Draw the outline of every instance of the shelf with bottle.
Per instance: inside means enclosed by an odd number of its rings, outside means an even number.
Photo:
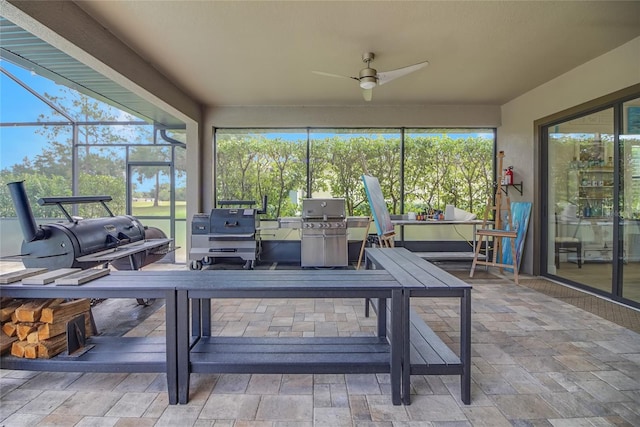
[[[614,184],[614,171],[610,161],[606,163],[600,159],[593,159],[579,162],[578,174],[578,205],[579,211],[584,218],[605,219],[610,218],[613,204],[612,203]]]
[[[579,197],[579,205],[580,213],[583,218],[604,219],[610,219],[613,211],[613,207],[612,198],[605,198]]]

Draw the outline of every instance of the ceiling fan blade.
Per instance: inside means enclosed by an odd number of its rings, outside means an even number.
[[[394,70],[383,72],[377,73],[378,84],[381,85],[425,67],[429,64],[428,60],[423,62],[419,63],[405,67]]]
[[[365,101],[371,101],[372,99],[372,94],[373,90],[371,89],[362,89],[362,94]]]
[[[334,74],[332,73],[323,72],[319,71],[312,71],[312,73],[324,76],[339,78],[350,79],[360,80],[358,78]]]

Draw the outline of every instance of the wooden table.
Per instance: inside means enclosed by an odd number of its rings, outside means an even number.
[[[85,352],[78,356],[62,354],[50,359],[25,359],[12,356],[3,356],[1,360],[3,369],[63,372],[151,372],[166,373],[169,401],[172,405],[177,403],[177,380],[176,297],[175,276],[163,271],[118,271],[79,286],[33,285],[24,285],[20,282],[0,285],[0,296],[16,298],[135,298],[164,298],[166,306],[166,338],[148,337],[118,337],[96,336],[88,338]]]
[[[391,378],[392,402],[396,405],[401,404],[401,354],[403,346],[401,320],[402,286],[385,271],[323,270],[263,270],[237,271],[205,270],[189,272],[188,279],[180,282],[177,287],[178,391],[179,403],[187,403],[189,395],[189,373],[384,373],[389,373]],[[386,311],[378,318],[378,336],[364,337],[306,337],[302,338],[280,337],[271,338],[257,337],[210,337],[211,301],[226,298],[376,298],[384,308],[390,299],[390,318],[391,330],[387,331]],[[189,301],[191,301],[191,333],[189,329]]]

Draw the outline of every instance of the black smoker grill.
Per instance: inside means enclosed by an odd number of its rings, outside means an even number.
[[[112,200],[110,196],[86,196],[41,198],[37,201],[41,206],[58,205],[68,221],[37,226],[24,187],[24,182],[7,183],[11,194],[18,219],[20,223],[24,239],[22,243],[21,258],[25,267],[46,268],[50,270],[65,268],[78,268],[85,269],[111,263],[115,268],[125,270],[135,270],[161,259],[167,253],[171,239],[167,239],[165,234],[157,228],[144,226],[133,216],[114,216],[105,203]],[[101,218],[80,219],[71,217],[62,204],[101,203],[110,216]]]
[[[348,254],[347,225],[345,205],[345,199],[333,198],[329,199],[303,199],[302,204],[301,251],[301,267],[344,267],[348,265]]]
[[[257,203],[253,200],[249,201],[227,200],[218,202],[220,207],[212,209],[210,214],[199,213],[194,215],[192,222],[191,248],[189,255],[191,270],[200,270],[204,265],[211,265],[216,258],[240,258],[245,261],[244,269],[253,269],[255,262],[258,257],[259,247],[256,237],[257,228],[259,221],[256,215],[265,213],[267,198],[263,196],[263,208],[259,210],[251,207]],[[226,208],[222,206],[239,206],[235,208]],[[244,208],[240,206],[250,206]]]

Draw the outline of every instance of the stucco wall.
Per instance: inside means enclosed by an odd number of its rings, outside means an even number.
[[[510,192],[513,201],[534,201],[535,192],[541,190],[534,186],[534,177],[537,172],[534,167],[535,144],[534,135],[534,121],[636,84],[640,83],[640,38],[636,38],[628,43],[578,67],[563,75],[542,85],[503,105],[501,110],[502,126],[498,128],[497,141],[499,150],[505,150],[505,165],[514,165],[516,182],[524,181],[524,193],[521,197],[517,192]],[[529,273],[533,272],[534,258],[533,242],[536,230],[531,221],[525,247],[525,254],[521,271]]]

